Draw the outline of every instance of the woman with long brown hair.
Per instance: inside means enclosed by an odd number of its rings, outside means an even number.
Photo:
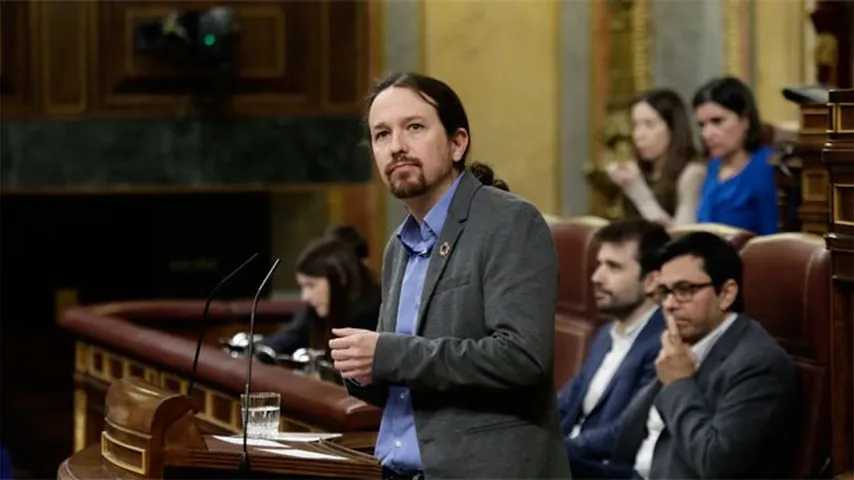
[[[706,167],[698,156],[694,145],[690,122],[686,107],[677,93],[668,89],[656,89],[644,93],[635,99],[631,107],[632,138],[636,161],[617,163],[608,166],[608,175],[614,183],[621,187],[624,195],[624,209],[627,217],[639,216],[665,225],[693,223],[697,220],[696,214],[701,186],[705,177]]]

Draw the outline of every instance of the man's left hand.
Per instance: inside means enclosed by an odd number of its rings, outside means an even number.
[[[688,378],[694,375],[697,369],[695,356],[688,345],[683,342],[675,322],[672,318],[667,318],[667,327],[662,334],[661,342],[662,346],[655,363],[658,379],[666,386],[676,381],[684,378]]]
[[[338,337],[330,340],[329,345],[335,368],[340,372],[343,378],[355,380],[362,385],[367,385],[373,382],[372,373],[374,356],[379,335],[377,332],[363,329],[347,328],[332,329],[332,333]]]

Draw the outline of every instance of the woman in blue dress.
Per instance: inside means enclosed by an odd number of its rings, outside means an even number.
[[[761,123],[754,99],[749,87],[736,78],[726,77],[712,80],[701,87],[695,95],[692,103],[704,146],[710,158],[704,183],[701,192],[697,218],[699,222],[721,223],[749,230],[761,234],[776,233],[778,226],[777,197],[773,166],[769,162],[773,152],[771,148],[762,144],[760,137]]]

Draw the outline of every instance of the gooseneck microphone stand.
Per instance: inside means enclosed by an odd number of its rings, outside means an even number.
[[[255,317],[259,298],[262,291],[270,279],[280,263],[280,259],[276,258],[257,290],[253,300],[250,317],[249,348],[247,366],[247,372],[244,392],[243,403],[248,402],[248,397],[251,390],[252,372],[252,368],[254,353],[254,337]],[[248,405],[241,405],[243,412],[243,447],[240,468],[240,472],[245,475],[249,473],[250,469],[250,463],[247,448],[249,410]]]
[[[197,369],[200,352],[208,324],[209,309],[212,301],[215,297],[219,290],[229,283],[237,273],[241,271],[258,256],[257,252],[253,254],[221,280],[210,292],[207,297],[204,307],[202,319],[202,323],[196,347],[191,373],[189,385],[187,391],[187,395],[192,401],[192,392],[197,379]]]

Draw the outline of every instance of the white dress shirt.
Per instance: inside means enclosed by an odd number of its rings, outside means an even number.
[[[583,422],[601,399],[603,394],[640,333],[647,324],[655,312],[659,307],[655,305],[638,317],[636,321],[624,328],[622,332],[618,328],[619,324],[615,323],[610,329],[611,347],[591,380],[582,403],[582,414],[570,434],[570,438],[575,438],[581,431]]]
[[[653,404],[650,410],[646,425],[648,434],[642,443],[636,455],[634,469],[644,480],[649,478],[655,446],[661,434],[666,427],[658,411]],[[726,331],[737,317],[737,313],[729,313],[721,324],[691,347],[696,361],[696,368],[698,369],[716,342]]]

